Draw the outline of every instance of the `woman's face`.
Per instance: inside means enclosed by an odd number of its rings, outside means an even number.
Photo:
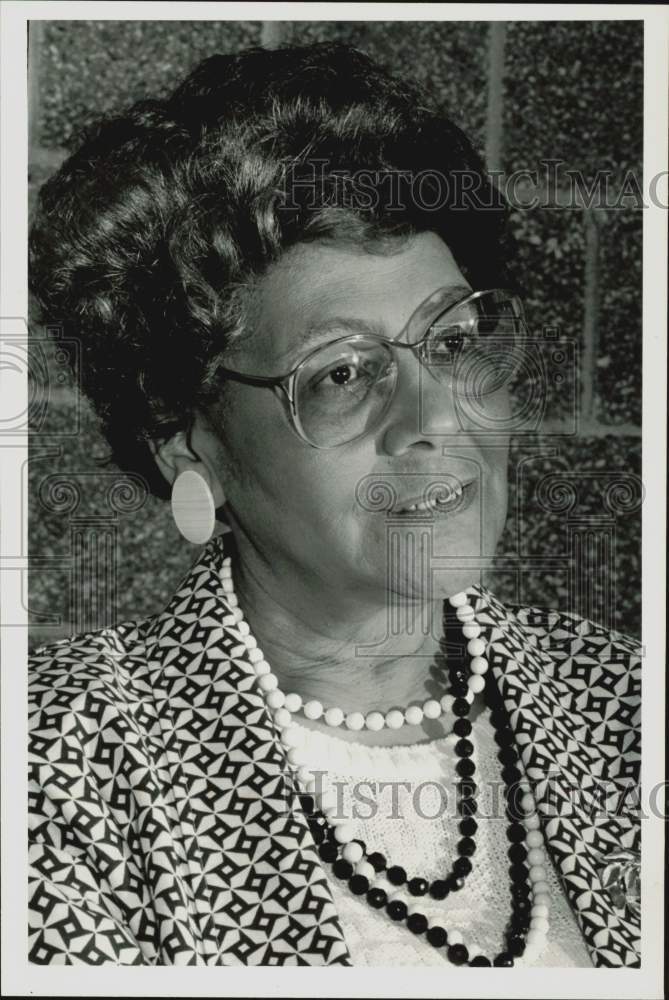
[[[431,376],[410,351],[399,351],[399,376],[395,395],[379,426],[366,436],[331,449],[315,449],[295,434],[278,392],[230,381],[226,386],[227,404],[212,414],[218,432],[212,463],[224,491],[230,520],[241,553],[250,545],[278,574],[298,572],[304,582],[318,586],[346,588],[349,594],[383,596],[388,590],[408,596],[442,598],[482,579],[475,561],[492,557],[506,517],[508,437],[462,424],[448,383]],[[226,366],[249,373],[279,375],[291,370],[313,347],[351,333],[343,321],[370,324],[387,338],[396,338],[417,308],[440,287],[454,288],[454,301],[465,296],[469,287],[443,240],[428,232],[401,242],[393,253],[369,253],[345,246],[305,245],[291,249],[261,281],[254,331],[239,342],[225,359]],[[426,486],[440,480],[448,485],[467,484],[457,510],[441,512],[408,512],[404,509],[421,497]],[[392,509],[374,507],[373,483],[392,486]],[[416,553],[431,551],[429,564],[410,553],[419,535]],[[425,573],[431,578],[432,594],[425,593]],[[506,402],[498,397],[493,404],[503,412]],[[389,550],[407,557],[389,561]]]

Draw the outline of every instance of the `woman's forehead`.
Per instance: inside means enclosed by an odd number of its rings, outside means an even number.
[[[317,346],[320,336],[325,343],[334,336],[338,321],[350,321],[351,328],[358,324],[385,336],[396,336],[419,306],[438,289],[443,287],[466,288],[467,284],[446,244],[434,233],[423,233],[401,241],[388,252],[371,252],[352,246],[310,244],[292,248],[259,283],[255,329],[244,346],[251,352],[278,361],[296,351]]]

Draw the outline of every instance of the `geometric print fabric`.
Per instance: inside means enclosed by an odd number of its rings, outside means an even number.
[[[67,639],[38,650],[30,659],[30,961],[41,964],[193,965],[352,965],[350,956],[318,852],[288,780],[284,753],[219,584],[226,536],[212,538],[162,614]],[[607,856],[623,848],[640,851],[640,822],[629,792],[639,781],[640,660],[634,642],[569,614],[504,607],[485,587],[476,588],[475,608],[487,642],[492,673],[505,702],[526,776],[532,785],[546,840],[595,965],[639,967],[640,933],[637,911],[615,905],[598,878]]]

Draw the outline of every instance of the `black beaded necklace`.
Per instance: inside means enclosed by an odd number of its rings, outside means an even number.
[[[392,921],[404,923],[414,935],[423,935],[435,949],[445,949],[448,961],[455,965],[512,967],[515,959],[524,954],[531,916],[531,893],[526,843],[527,831],[521,820],[522,812],[519,806],[519,783],[522,777],[512,729],[505,711],[500,693],[489,672],[486,678],[485,701],[490,710],[505,789],[507,827],[511,908],[511,916],[505,932],[506,949],[490,959],[480,954],[471,958],[465,944],[449,943],[446,929],[438,925],[428,926],[428,918],[420,912],[410,912],[403,900],[389,899],[383,888],[371,886],[367,877],[354,872],[353,864],[341,857],[342,845],[335,840],[334,829],[316,805],[312,795],[297,793],[321,859],[332,866],[334,876],[347,883],[352,894],[365,897],[370,907],[377,910],[384,909]],[[467,692],[467,677],[460,656],[449,658],[450,693],[454,696],[452,711],[457,717],[453,730],[459,739],[454,748],[457,758],[457,805],[461,837],[457,846],[458,856],[446,877],[430,881],[420,876],[408,877],[403,867],[391,863],[379,852],[367,853],[366,843],[358,839],[365,860],[370,863],[377,874],[385,873],[388,882],[398,887],[405,884],[413,897],[429,896],[436,900],[443,900],[451,893],[461,889],[473,867],[471,859],[476,850],[475,836],[478,826],[476,821],[478,788],[474,780],[475,764],[471,758],[474,748],[470,739],[472,725],[468,717],[471,707],[465,696]],[[445,623],[448,636],[453,623],[447,611]]]
[[[509,967],[525,952],[529,934],[534,933],[534,942],[547,931],[547,900],[538,900],[546,888],[538,818],[534,813],[534,800],[527,784],[520,784],[522,777],[513,734],[500,693],[487,669],[488,665],[479,655],[485,648],[485,642],[476,636],[467,643],[472,672],[485,675],[484,683],[468,681],[462,665],[462,656],[449,660],[450,689],[453,700],[452,711],[457,717],[454,729],[459,738],[455,745],[458,762],[456,766],[461,839],[458,844],[458,856],[448,877],[431,883],[419,876],[408,879],[409,890],[413,895],[422,896],[429,892],[433,898],[445,898],[450,892],[459,890],[473,867],[469,857],[474,855],[478,788],[473,780],[475,766],[472,760],[471,724],[467,717],[470,711],[469,690],[483,690],[491,715],[505,789],[509,841],[511,916],[505,931],[506,949],[490,959],[482,955],[471,956],[462,941],[449,940],[446,929],[437,925],[429,926],[427,917],[413,908],[411,914],[403,900],[389,899],[381,887],[371,885],[366,876],[353,868],[346,858],[339,856],[341,842],[354,842],[348,834],[337,837],[323,810],[316,810],[310,787],[311,779],[302,777],[303,761],[293,747],[290,712],[280,705],[285,697],[278,690],[278,680],[265,660],[244,618],[235,595],[229,556],[224,562],[221,572],[223,591],[246,648],[249,663],[263,692],[275,693],[281,696],[273,699],[274,723],[282,730],[281,738],[294,787],[322,859],[336,867],[335,876],[345,881],[353,894],[365,897],[371,908],[384,909],[393,921],[405,921],[412,934],[424,934],[434,948],[445,948],[447,960],[457,965]],[[465,637],[481,635],[465,592],[448,598]],[[365,865],[371,864],[373,872],[385,871],[395,884],[402,885],[408,878],[399,865],[389,865],[380,853],[374,852],[366,859],[366,844],[357,840],[356,845]],[[445,605],[445,624],[447,637],[453,625],[452,611]],[[299,786],[304,779],[308,790],[304,794]],[[534,822],[530,840],[530,813]]]

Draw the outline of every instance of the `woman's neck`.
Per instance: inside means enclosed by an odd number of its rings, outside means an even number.
[[[313,581],[303,582],[296,573],[289,573],[284,580],[247,559],[241,560],[233,555],[233,580],[242,611],[284,693],[295,692],[305,701],[317,700],[326,708],[338,706],[345,712],[378,710],[382,712],[441,697],[446,691],[445,657],[443,650],[443,602],[402,602],[403,628],[394,635],[386,595],[352,594],[344,587],[314,587]],[[442,727],[432,727],[438,736]]]

